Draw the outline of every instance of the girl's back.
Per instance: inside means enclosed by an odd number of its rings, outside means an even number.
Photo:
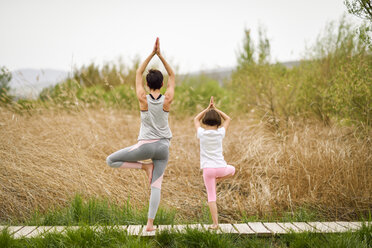
[[[227,165],[224,159],[222,142],[225,135],[225,129],[224,127],[216,129],[206,129],[199,127],[197,131],[197,136],[200,140],[200,159],[201,169],[206,168],[215,168],[226,167]]]

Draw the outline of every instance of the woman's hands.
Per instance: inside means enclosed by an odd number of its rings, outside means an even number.
[[[160,44],[159,39],[157,36],[156,40],[152,53],[153,55],[157,54],[159,57],[160,53]]]

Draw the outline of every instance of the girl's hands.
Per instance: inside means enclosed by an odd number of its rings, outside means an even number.
[[[215,108],[214,104],[214,100],[213,96],[211,96],[210,103],[207,109],[214,108]]]

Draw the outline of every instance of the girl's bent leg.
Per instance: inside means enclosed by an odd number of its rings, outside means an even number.
[[[219,168],[217,173],[216,182],[219,182],[226,179],[233,177],[235,174],[235,167],[232,166],[228,164],[226,168]]]

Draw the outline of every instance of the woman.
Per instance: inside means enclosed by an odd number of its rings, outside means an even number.
[[[107,164],[114,168],[134,168],[144,170],[149,178],[151,186],[151,193],[149,207],[148,219],[146,231],[155,231],[153,223],[160,201],[161,187],[163,176],[168,160],[170,140],[172,138],[172,134],[168,124],[168,115],[174,95],[175,85],[175,74],[160,52],[160,48],[159,39],[157,38],[152,52],[136,71],[136,92],[140,107],[141,113],[141,125],[137,144],[118,151],[112,154],[107,157]],[[157,70],[151,69],[148,73],[146,77],[147,84],[150,90],[150,94],[146,96],[146,92],[143,86],[143,74],[148,64],[155,54],[157,55],[163,64],[169,76],[167,89],[164,95],[160,94],[160,90],[163,85],[163,76],[161,72]],[[145,164],[138,161],[147,159],[151,159],[152,163]]]

